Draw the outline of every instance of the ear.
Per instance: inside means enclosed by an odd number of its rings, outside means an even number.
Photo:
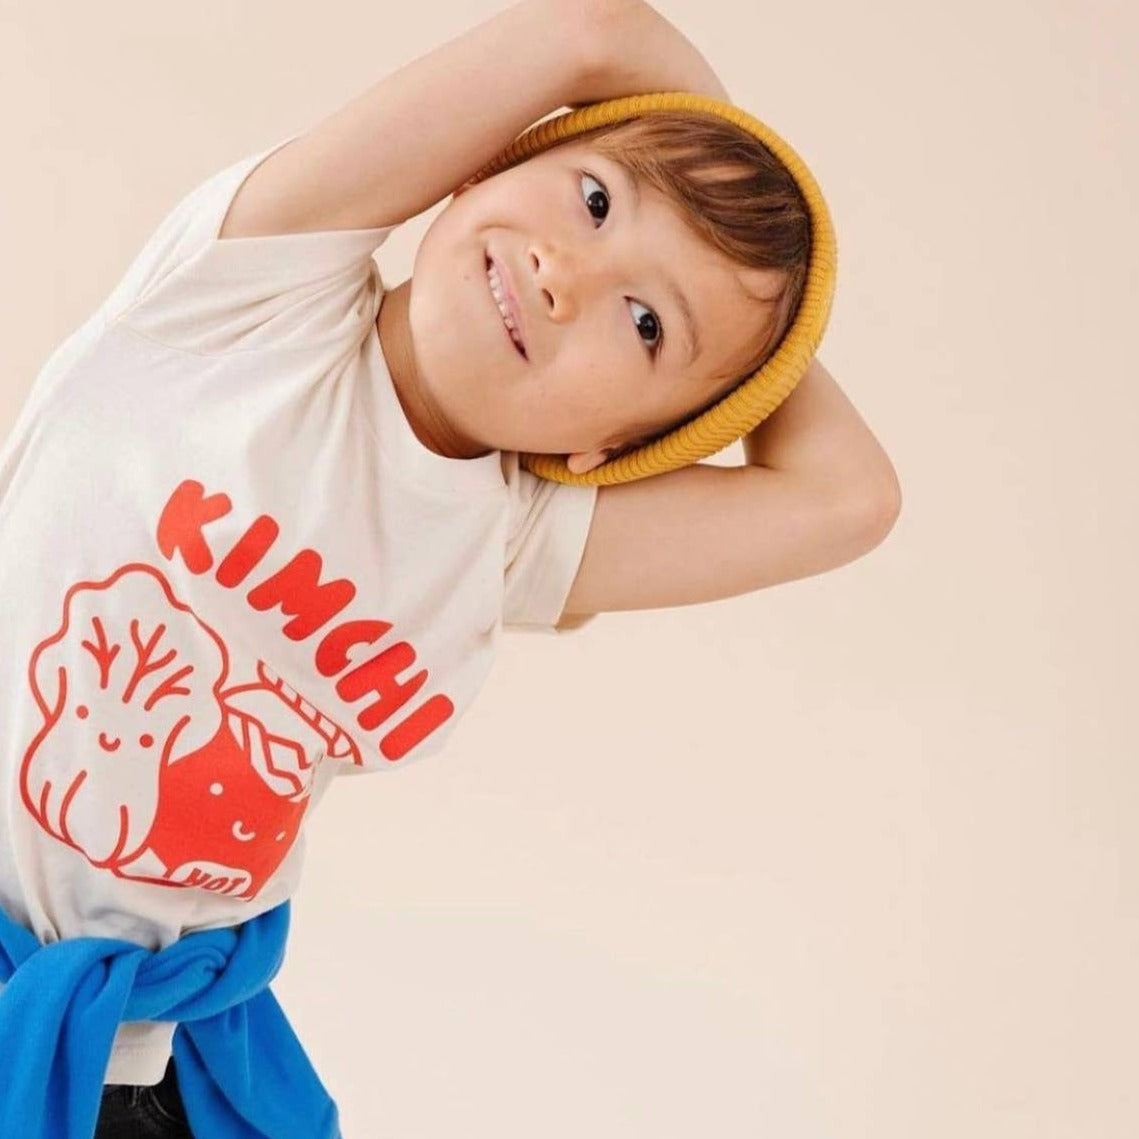
[[[609,456],[609,449],[598,449],[594,451],[570,454],[566,456],[567,467],[575,474],[583,474],[606,462]]]

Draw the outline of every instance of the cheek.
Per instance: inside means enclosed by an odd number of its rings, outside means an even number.
[[[639,357],[636,338],[621,320],[631,321],[632,317],[626,314],[629,308],[621,298],[600,303],[595,302],[588,314],[582,314],[566,337],[567,352],[573,355],[578,367],[597,374],[598,383],[604,378],[619,375],[627,381],[637,374],[638,366],[645,362]]]
[[[458,348],[455,343],[457,338],[448,332],[448,306],[445,299],[439,296],[431,289],[413,287],[409,303],[408,315],[409,329],[416,368],[422,378],[435,387],[455,372]],[[452,316],[450,327],[455,324]]]
[[[627,385],[616,379],[612,372],[601,367],[591,366],[572,374],[559,390],[559,400],[565,423],[580,429],[584,446],[592,445],[602,436],[620,429],[635,415],[642,411]]]
[[[477,274],[479,267],[477,249],[465,261],[459,252],[437,247],[422,251],[415,264],[409,302],[408,318],[417,357],[449,357],[461,354],[472,341],[485,334],[485,315],[481,310],[479,289],[482,283]]]

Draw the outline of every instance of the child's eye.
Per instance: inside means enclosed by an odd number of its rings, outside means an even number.
[[[655,357],[659,351],[663,336],[660,319],[652,310],[630,299],[629,303],[644,310],[644,315],[634,319],[639,335],[643,335],[647,332],[651,339],[644,341],[651,357]],[[586,181],[591,183],[598,188],[585,194],[588,211],[600,222],[605,220],[608,213],[609,203],[609,195],[603,184],[589,174],[581,172],[581,182],[584,188]],[[595,209],[602,211],[601,217],[596,218]]]
[[[649,350],[654,357],[659,350],[662,338],[660,322],[655,313],[651,310],[630,299],[630,304],[644,310],[644,315],[634,318],[638,331],[642,336],[647,332],[651,340],[644,340]],[[655,330],[655,338],[652,337]]]
[[[592,215],[594,207],[605,210],[599,220],[603,221],[608,212],[608,193],[604,186],[590,175],[583,172],[581,176],[581,183],[592,182],[598,189],[586,195],[587,207]],[[605,203],[603,208],[601,202]]]

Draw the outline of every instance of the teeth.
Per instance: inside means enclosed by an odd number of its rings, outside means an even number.
[[[508,329],[514,342],[521,347],[521,341],[517,331],[517,327],[510,314],[503,296],[501,280],[493,263],[487,273],[493,297],[499,310],[505,325]]]
[[[503,296],[501,281],[493,267],[488,272],[488,277],[491,286],[492,294],[507,326],[512,329],[515,327]]]

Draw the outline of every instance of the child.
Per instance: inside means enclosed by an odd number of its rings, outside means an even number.
[[[249,928],[292,896],[304,854],[303,823],[337,775],[397,768],[439,749],[486,678],[503,625],[566,631],[602,610],[670,606],[724,597],[843,564],[880,542],[897,512],[896,482],[885,454],[816,360],[781,408],[745,439],[746,467],[693,466],[624,485],[557,483],[528,472],[519,453],[561,454],[580,476],[718,401],[772,352],[801,297],[806,248],[804,210],[761,150],[728,160],[731,127],[682,119],[622,127],[559,145],[491,179],[463,184],[527,126],[559,107],[663,89],[727,97],[694,47],[641,0],[525,0],[382,81],[313,129],[227,167],[198,186],[166,217],[101,308],[54,353],[40,373],[0,458],[0,597],[6,652],[0,663],[0,781],[5,790],[5,825],[0,835],[0,910],[44,944],[107,937],[159,951],[197,932]],[[142,1113],[188,1135],[171,1056],[174,1020],[123,1018],[109,1053],[100,1137]],[[386,291],[372,255],[395,227],[459,188],[422,240],[411,280]],[[750,195],[777,203],[764,227],[730,226],[744,189],[722,190],[751,163]],[[96,1116],[48,1102],[30,1116],[76,1135]],[[703,192],[686,211],[679,188]]]

